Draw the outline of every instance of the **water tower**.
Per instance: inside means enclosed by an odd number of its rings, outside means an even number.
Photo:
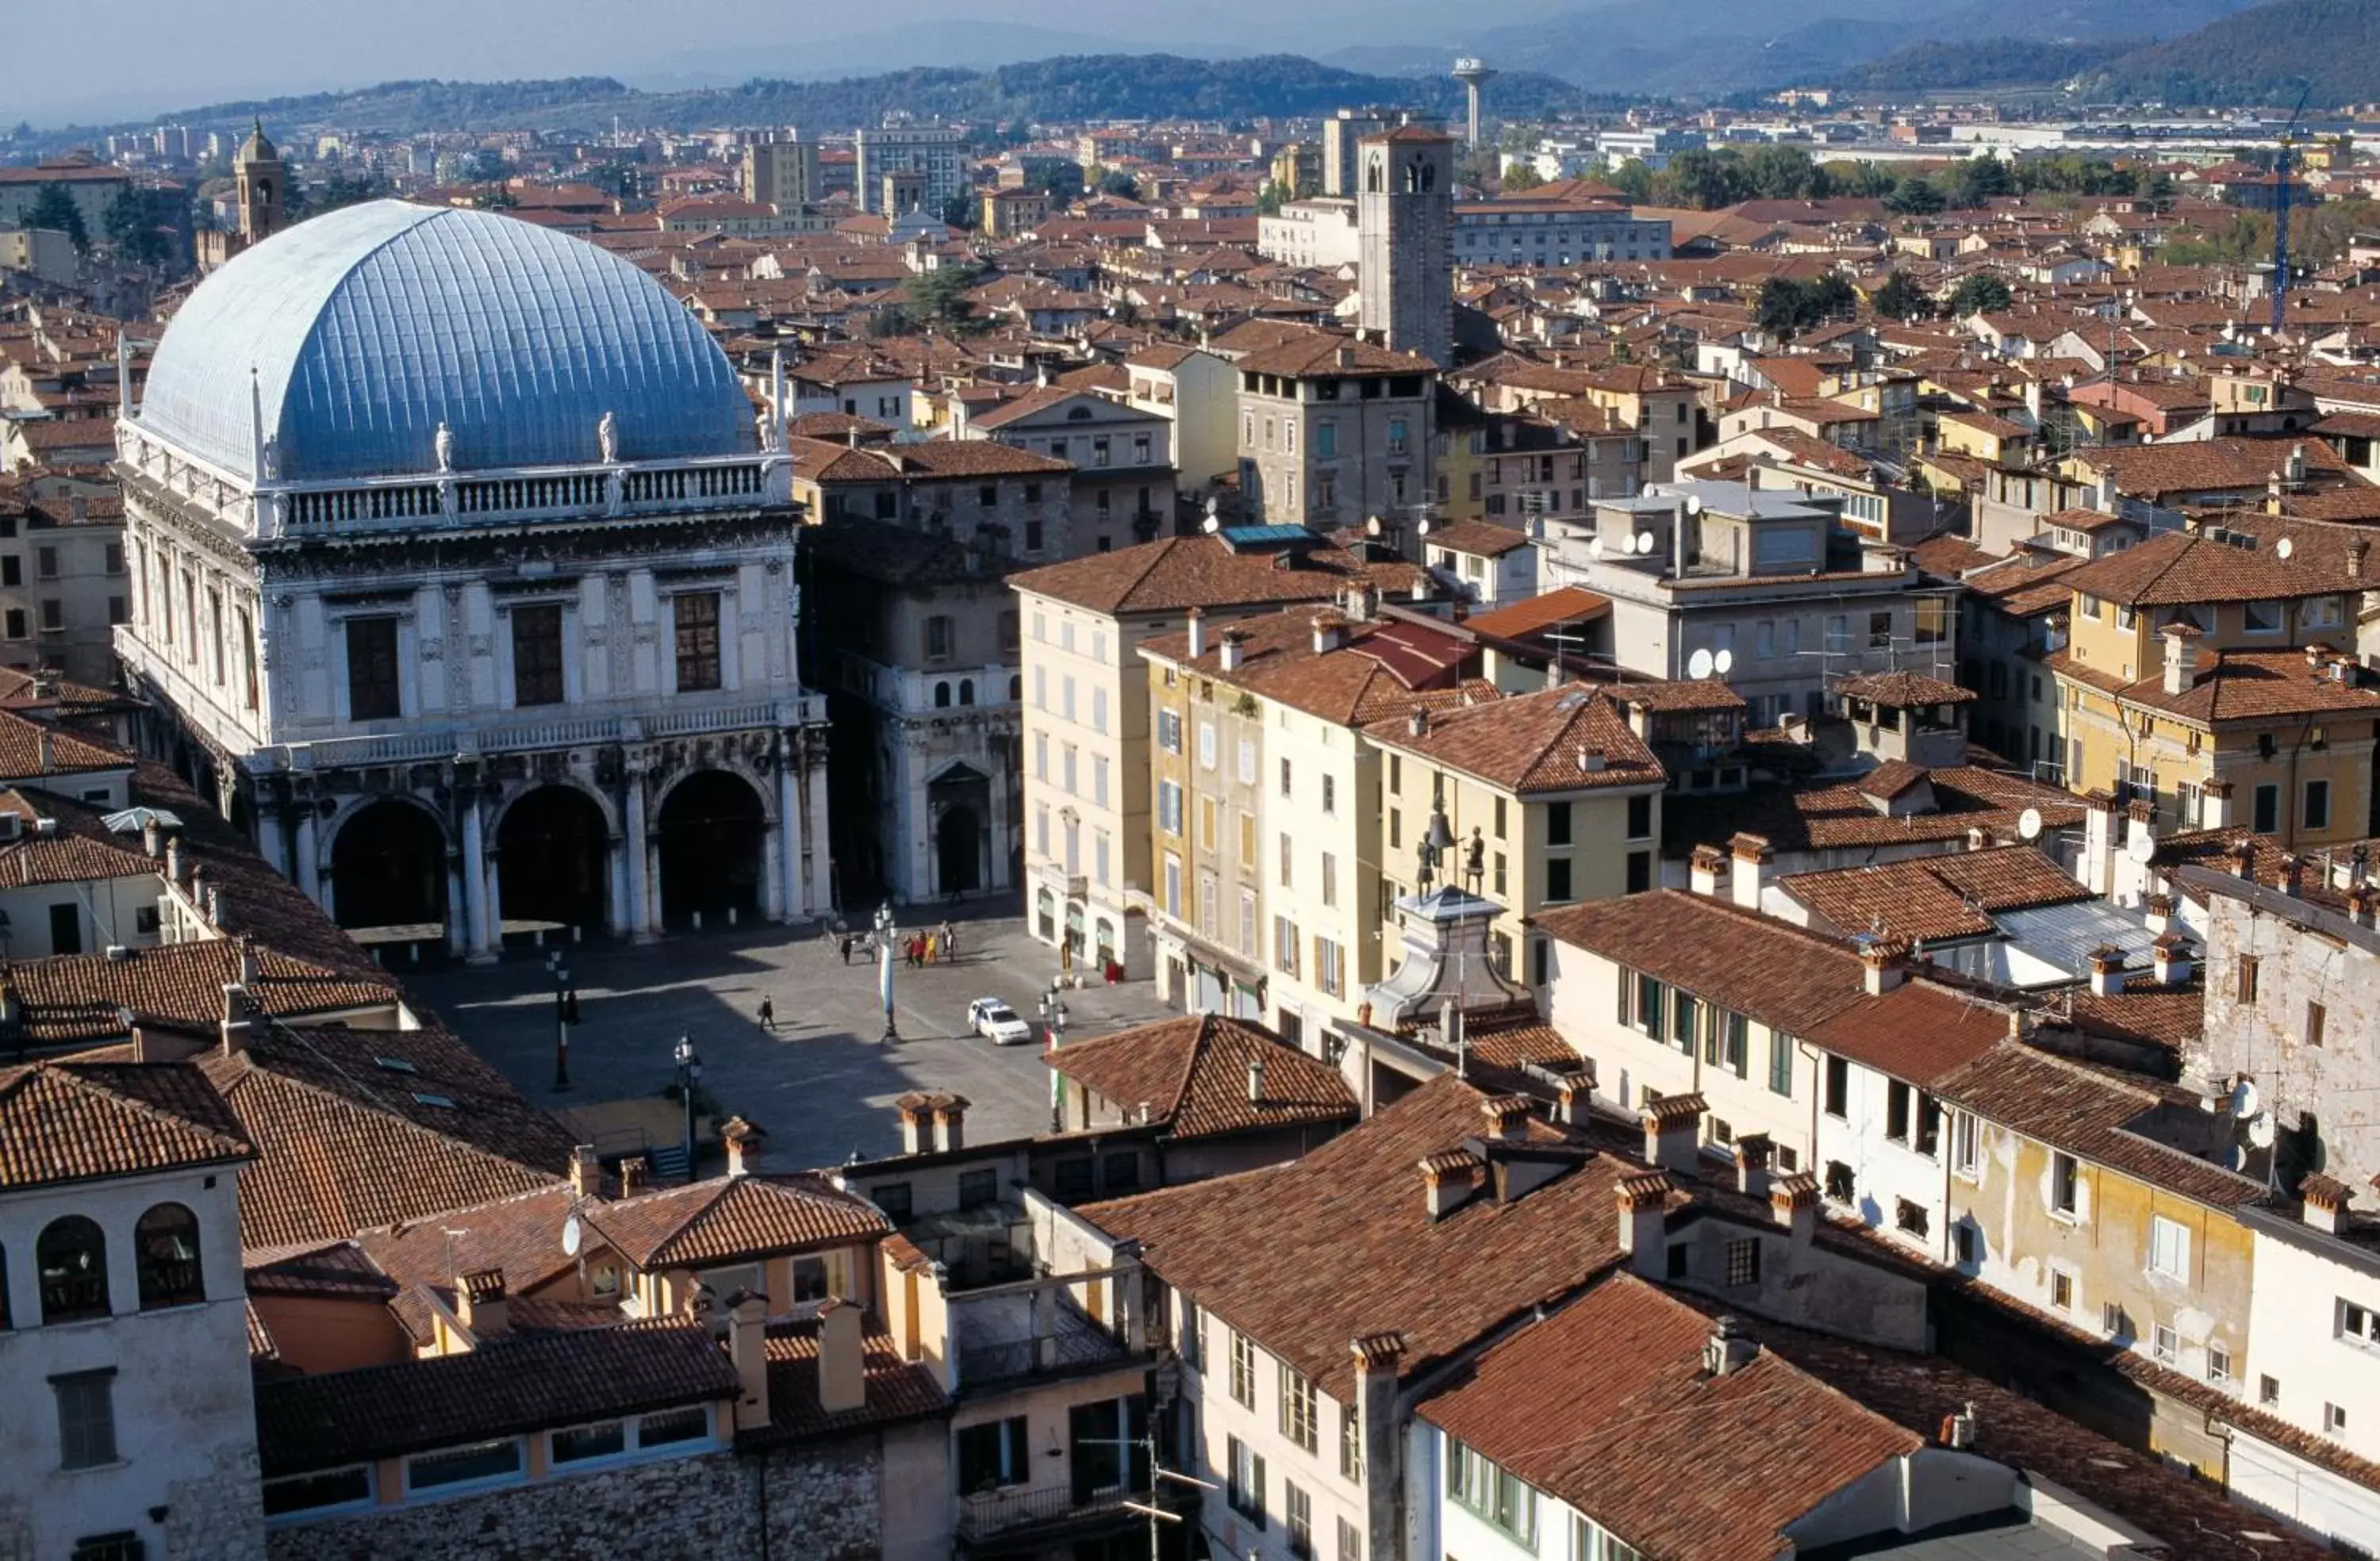
[[[1475,158],[1480,147],[1482,98],[1483,90],[1499,73],[1475,57],[1457,58],[1451,73],[1454,79],[1465,84],[1467,90],[1468,108],[1467,123],[1469,146]]]

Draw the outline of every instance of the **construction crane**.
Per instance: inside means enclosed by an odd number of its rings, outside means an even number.
[[[2271,290],[2270,332],[2277,339],[2284,332],[2286,302],[2289,283],[2289,235],[2291,192],[2289,183],[2293,160],[2294,136],[2312,90],[2310,80],[2301,91],[2291,115],[2280,132],[2275,166],[2276,177],[2273,208],[2276,224]]]

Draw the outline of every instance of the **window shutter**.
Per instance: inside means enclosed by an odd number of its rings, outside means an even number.
[[[1251,1494],[1253,1505],[1251,1520],[1260,1531],[1267,1526],[1266,1503],[1266,1460],[1259,1455],[1252,1458],[1252,1486]]]

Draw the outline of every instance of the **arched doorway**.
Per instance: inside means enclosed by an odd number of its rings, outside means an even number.
[[[672,790],[662,803],[657,823],[663,923],[680,926],[700,913],[706,921],[723,920],[729,910],[747,917],[759,913],[766,829],[762,802],[751,784],[731,772],[705,771],[690,776]]]
[[[974,811],[962,804],[944,808],[936,825],[938,869],[937,887],[945,895],[972,893],[980,888],[979,863],[981,827]]]
[[[445,835],[437,820],[424,809],[407,802],[390,799],[370,803],[347,818],[332,845],[332,902],[336,924],[350,928],[446,924],[448,880]]]
[[[507,807],[497,827],[500,902],[505,920],[548,921],[598,935],[606,927],[609,829],[601,808],[585,793],[566,785],[546,785],[521,795]]]

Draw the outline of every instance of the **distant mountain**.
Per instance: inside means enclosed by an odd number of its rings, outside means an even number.
[[[1835,74],[1830,84],[1848,91],[1869,92],[1912,92],[2028,85],[2050,86],[2103,67],[2138,45],[2131,41],[2054,42],[2006,38],[1916,43]]]
[[[2092,96],[2183,104],[2290,104],[2309,87],[2308,106],[2327,110],[2380,98],[2380,0],[2271,0],[2190,33],[2125,54],[2088,79],[2085,89]]]
[[[798,81],[835,79],[924,67],[984,69],[1004,65],[1067,55],[1101,55],[1133,52],[1131,42],[1121,37],[977,18],[952,18],[927,27],[905,25],[798,41],[773,47],[764,43],[688,50],[654,56],[629,74],[638,89],[660,92],[733,86],[756,78]],[[1239,50],[1175,50],[1200,56],[1230,54]]]
[[[1161,54],[1050,57],[979,70],[927,67],[829,81],[748,80],[737,85],[661,92],[638,91],[610,78],[485,83],[405,80],[350,91],[188,108],[164,116],[200,129],[243,127],[255,116],[282,135],[335,128],[397,133],[436,129],[597,130],[613,123],[677,129],[789,123],[820,134],[879,124],[888,112],[976,123],[1181,117],[1227,120],[1328,114],[1341,105],[1390,102],[1454,115],[1463,104],[1463,88],[1441,73],[1412,78],[1376,76],[1328,67],[1303,56],[1280,54],[1220,62]],[[1501,113],[1533,116],[1617,105],[1550,75],[1514,69],[1497,79],[1492,99]],[[60,143],[124,127],[74,127],[36,140]]]

